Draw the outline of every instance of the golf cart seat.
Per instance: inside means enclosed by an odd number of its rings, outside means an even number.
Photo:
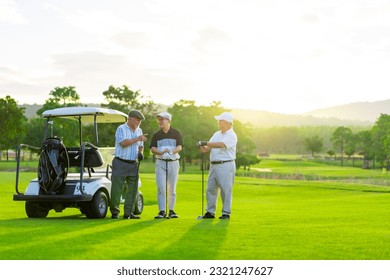
[[[103,161],[102,156],[99,151],[97,147],[91,144],[88,144],[85,148],[84,168],[89,168],[100,167],[103,165]],[[67,149],[69,157],[69,166],[72,167],[81,167],[81,165],[82,151],[80,147],[68,147]]]

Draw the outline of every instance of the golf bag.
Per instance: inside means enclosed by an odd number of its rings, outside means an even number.
[[[63,143],[62,139],[55,137],[51,137],[53,138],[48,138],[43,142],[39,158],[38,171],[38,179],[39,185],[43,192],[47,194],[53,194],[60,193],[64,189],[66,182],[65,183],[68,172],[69,164],[69,159],[67,151]]]

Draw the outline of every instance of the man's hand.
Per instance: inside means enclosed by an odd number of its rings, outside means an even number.
[[[145,137],[149,135],[147,134],[142,134],[144,135],[139,135],[137,138],[138,141],[145,141],[143,142],[147,141],[147,137]]]
[[[162,154],[162,159],[166,160],[169,159],[170,159],[171,154],[168,152],[164,152],[163,156]]]

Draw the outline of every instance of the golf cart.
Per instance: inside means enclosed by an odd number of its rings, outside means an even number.
[[[52,209],[61,213],[65,208],[72,207],[77,208],[88,218],[105,218],[108,210],[111,193],[111,162],[113,154],[113,148],[107,148],[111,151],[103,157],[101,151],[106,148],[98,148],[98,124],[117,123],[124,123],[127,119],[127,115],[119,111],[105,108],[87,107],[66,107],[43,111],[42,115],[45,120],[45,125],[42,146],[36,147],[24,144],[19,144],[17,152],[16,183],[16,193],[13,197],[13,201],[25,201],[25,210],[28,218],[45,218]],[[19,179],[21,152],[24,147],[39,152],[38,177],[30,181],[24,193],[19,192]],[[76,147],[66,147],[66,141],[53,135],[53,128],[60,119],[72,120],[78,123],[78,140],[80,145]],[[83,141],[83,128],[84,124],[94,124],[94,144]],[[134,213],[141,214],[143,209],[143,195],[139,190]],[[142,184],[138,178],[138,187]]]

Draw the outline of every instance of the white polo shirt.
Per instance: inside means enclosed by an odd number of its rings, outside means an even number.
[[[218,161],[235,160],[236,156],[236,150],[237,140],[238,142],[237,136],[233,130],[233,128],[231,128],[224,133],[220,131],[215,132],[213,136],[210,138],[209,142],[222,142],[225,144],[226,148],[212,148],[210,152],[210,161]]]

